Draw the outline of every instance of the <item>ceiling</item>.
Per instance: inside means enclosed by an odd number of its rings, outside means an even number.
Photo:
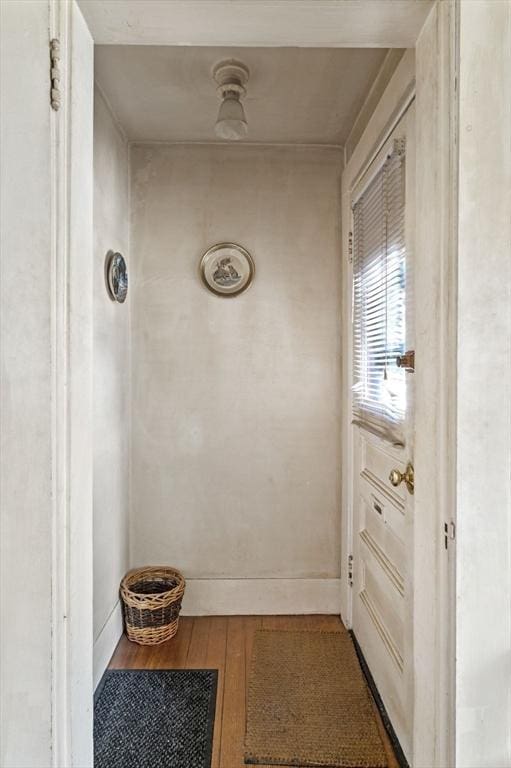
[[[211,72],[216,63],[227,58],[238,58],[249,67],[251,73],[244,102],[249,128],[246,142],[344,145],[356,117],[387,53],[384,48],[240,48],[134,45],[98,45],[95,49],[95,78],[130,140],[147,141],[205,142],[216,141],[214,128],[219,102]]]

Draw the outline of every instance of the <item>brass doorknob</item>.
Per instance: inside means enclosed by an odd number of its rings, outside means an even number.
[[[389,476],[389,480],[391,484],[395,487],[397,487],[404,481],[408,490],[410,494],[414,494],[414,469],[413,465],[409,462],[406,467],[405,472],[403,473],[396,469],[392,469]]]

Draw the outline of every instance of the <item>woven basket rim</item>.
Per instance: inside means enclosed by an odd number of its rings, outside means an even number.
[[[148,599],[152,597],[159,598],[179,593],[183,591],[186,583],[183,574],[176,569],[169,566],[148,566],[139,568],[132,569],[126,573],[121,582],[121,591],[125,591],[131,595],[144,599]],[[146,577],[149,582],[151,573],[155,576],[160,573],[163,576],[168,575],[176,578],[178,583],[171,589],[162,592],[146,593],[135,592],[130,585],[137,581],[137,576],[139,581]]]

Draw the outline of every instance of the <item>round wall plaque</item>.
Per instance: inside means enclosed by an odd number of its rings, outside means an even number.
[[[128,289],[128,275],[126,263],[124,257],[118,252],[109,251],[106,256],[105,269],[106,282],[109,294],[112,299],[120,303],[124,302],[126,298]]]
[[[232,243],[220,243],[209,248],[204,254],[201,260],[200,269],[202,279],[207,288],[217,295],[228,297],[238,295],[248,288],[252,281],[255,273],[255,267],[252,257],[246,249],[239,245]]]

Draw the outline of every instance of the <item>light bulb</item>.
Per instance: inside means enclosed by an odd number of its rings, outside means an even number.
[[[229,140],[238,140],[244,138],[248,133],[248,126],[243,107],[239,99],[238,93],[231,92],[226,94],[220,106],[217,121],[215,125],[215,132],[218,137]]]

